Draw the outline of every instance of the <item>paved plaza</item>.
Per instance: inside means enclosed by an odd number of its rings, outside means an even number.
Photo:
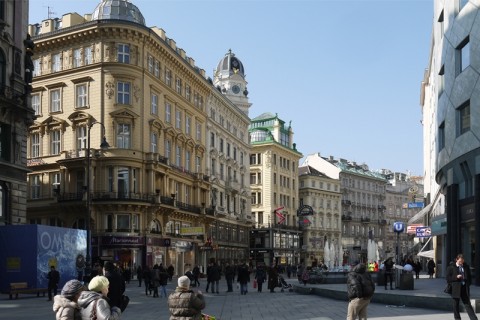
[[[221,320],[267,319],[304,320],[335,320],[346,319],[347,302],[313,295],[298,294],[294,292],[280,292],[278,287],[275,293],[271,293],[264,289],[263,293],[257,293],[250,285],[248,295],[241,295],[236,287],[233,293],[226,293],[226,283],[223,279],[220,283],[220,294],[205,293],[207,307],[204,311],[208,314],[214,315]],[[18,300],[9,300],[8,295],[2,294],[0,298],[0,319],[11,320],[50,320],[55,318],[52,308],[52,302],[48,302],[46,297],[37,297],[33,295],[20,295]],[[169,318],[167,299],[147,296],[143,287],[138,287],[138,282],[132,281],[127,286],[127,294],[131,299],[130,304],[122,315],[122,320],[156,320]],[[420,308],[410,308],[399,305],[388,305],[377,303],[371,303],[368,309],[369,319],[422,320],[432,319],[439,320],[453,319],[453,313],[444,311]],[[168,293],[175,289],[176,279],[167,286]],[[201,289],[203,293],[207,282],[202,278],[201,283]],[[428,299],[428,297],[419,295],[417,299]],[[286,281],[296,284],[294,279]],[[464,318],[468,318],[466,314],[462,314]],[[384,289],[377,287],[377,291]]]

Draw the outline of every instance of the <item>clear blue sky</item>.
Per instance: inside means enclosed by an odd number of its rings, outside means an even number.
[[[384,168],[419,175],[423,174],[423,150],[420,99],[420,87],[424,71],[428,63],[432,27],[433,5],[432,0],[224,0],[131,0],[143,13],[147,26],[156,26],[165,30],[168,37],[173,39],[213,79],[213,69],[230,48],[244,64],[251,104],[250,117],[255,117],[265,112],[277,113],[287,123],[291,121],[298,150],[305,155],[319,152],[324,156],[331,155],[369,165],[371,170]],[[30,0],[30,23],[40,22],[48,17],[48,6],[56,18],[72,11],[82,14],[92,13],[100,0]]]

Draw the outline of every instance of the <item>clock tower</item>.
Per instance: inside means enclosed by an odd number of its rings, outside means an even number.
[[[247,115],[251,105],[248,101],[247,81],[245,79],[245,71],[242,63],[230,49],[223,59],[221,59],[214,73],[214,78],[213,82],[214,86],[242,111]]]

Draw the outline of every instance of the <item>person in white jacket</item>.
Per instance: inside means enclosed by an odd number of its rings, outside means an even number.
[[[88,286],[89,291],[82,292],[78,300],[78,304],[81,309],[82,320],[88,320],[92,319],[103,320],[116,320],[120,319],[121,312],[120,308],[110,305],[110,302],[107,296],[109,289],[109,280],[104,276],[95,276],[90,282]]]

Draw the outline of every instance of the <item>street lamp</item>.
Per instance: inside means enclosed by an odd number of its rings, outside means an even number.
[[[87,208],[86,213],[85,225],[87,233],[86,254],[86,258],[85,275],[90,277],[91,267],[91,232],[90,228],[91,206],[90,179],[91,181],[90,172],[91,165],[90,132],[91,128],[96,124],[100,124],[103,129],[103,137],[100,146],[101,150],[105,150],[109,148],[109,145],[105,137],[105,127],[103,123],[94,121],[89,126],[88,124],[87,139],[86,161],[87,165],[86,172],[87,176],[86,197],[86,204]]]

